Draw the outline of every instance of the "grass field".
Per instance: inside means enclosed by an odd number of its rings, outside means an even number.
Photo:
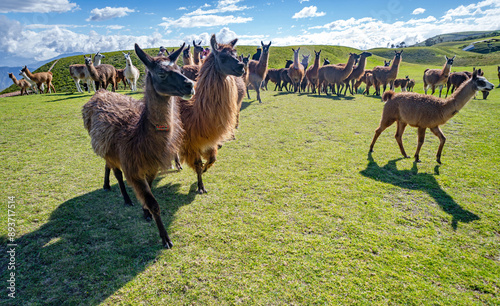
[[[259,105],[252,90],[250,99],[244,100],[237,139],[224,145],[215,164],[203,178],[209,194],[196,195],[196,175],[189,169],[163,174],[155,181],[153,192],[159,201],[163,219],[175,247],[169,251],[162,248],[155,224],[144,221],[140,206],[130,190],[135,207],[125,207],[116,182],[112,177],[112,192],[102,191],[104,162],[92,152],[88,135],[82,124],[81,107],[90,98],[89,94],[61,93],[38,96],[0,98],[1,201],[0,216],[2,304],[25,305],[49,304],[54,305],[130,305],[142,302],[146,305],[223,304],[268,305],[352,304],[431,305],[498,305],[500,298],[500,206],[500,92],[497,88],[486,100],[472,100],[442,128],[447,139],[440,166],[434,161],[439,141],[429,132],[420,154],[421,164],[402,158],[394,138],[395,125],[388,129],[379,138],[372,155],[366,154],[384,105],[378,96],[332,97],[267,91],[262,94],[263,103]],[[5,286],[9,277],[7,206],[9,196],[15,197],[15,277],[16,299],[8,299]],[[422,91],[421,76],[423,65],[403,64],[399,75],[409,74],[417,80],[416,90]],[[403,137],[409,155],[416,149],[416,129],[408,128]],[[497,84],[494,65],[486,68],[486,77]]]

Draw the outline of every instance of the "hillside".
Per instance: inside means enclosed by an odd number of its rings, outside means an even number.
[[[431,46],[439,43],[448,42],[452,42],[468,40],[476,40],[487,37],[499,35],[500,31],[470,31],[450,33],[442,34],[429,38],[422,42],[412,45],[416,47],[423,46]]]
[[[407,63],[430,66],[442,66],[444,55],[450,56],[457,55],[454,66],[457,67],[467,67],[495,65],[500,62],[500,52],[496,52],[485,54],[462,51],[463,46],[475,41],[475,39],[440,43],[430,47],[411,47],[405,48],[403,55],[403,64]],[[359,53],[362,51],[353,48],[338,46],[316,45],[309,45],[307,46],[293,46],[279,47],[271,46],[269,61],[269,68],[279,68],[284,67],[286,59],[292,59],[293,54],[291,48],[301,48],[300,54],[314,54],[313,50],[322,50],[321,59],[328,58],[332,64],[346,62],[349,52],[355,52]],[[76,92],[76,87],[69,74],[68,66],[74,64],[83,64],[83,55],[61,58],[52,70],[54,77],[53,82],[55,87],[58,92]],[[395,49],[385,48],[378,48],[369,50],[374,56],[368,58],[367,67],[372,67],[383,64],[383,60],[392,59]],[[116,52],[103,52],[106,57],[102,62],[120,68],[125,68],[125,60],[121,50]],[[131,58],[141,72],[141,77],[138,83],[139,88],[143,85],[144,67],[135,55]],[[256,51],[256,46],[237,46],[239,54],[254,54]],[[50,61],[35,71],[47,71],[54,61]],[[16,86],[12,85],[0,93],[6,93],[19,90]],[[149,54],[156,55],[158,49],[145,49]],[[123,84],[118,86],[123,89]],[[500,38],[500,36],[490,38]],[[132,50],[124,50],[127,52]]]

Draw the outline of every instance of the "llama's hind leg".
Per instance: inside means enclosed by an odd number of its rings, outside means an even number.
[[[379,126],[375,131],[375,133],[372,142],[370,146],[369,152],[373,152],[373,148],[378,138],[383,131],[388,127],[393,124],[396,120],[392,119],[385,119],[387,120],[382,119]]]
[[[201,156],[198,156],[195,160],[194,162],[195,170],[197,174],[198,186],[197,193],[201,194],[206,193],[207,193],[207,191],[204,186],[202,179],[203,167],[203,163],[201,159]]]
[[[110,178],[110,170],[111,170],[109,166],[107,164],[105,167],[104,181],[103,188],[105,191],[109,191],[111,190],[109,176]]]
[[[152,216],[158,228],[160,237],[161,237],[163,246],[168,249],[172,247],[173,245],[168,235],[160,216],[160,210],[159,205],[157,201],[153,195],[146,179],[131,179],[127,181],[129,181],[133,186],[137,196],[143,205],[143,209],[148,211]]]
[[[425,138],[425,134],[426,128],[424,127],[419,127],[418,130],[418,142],[416,151],[414,156],[415,160],[415,162],[420,162],[419,155],[419,153],[424,142]]]
[[[400,121],[397,124],[397,130],[395,136],[397,142],[400,149],[401,153],[405,158],[409,158],[409,156],[405,152],[402,140],[402,136],[407,125],[407,124]]]
[[[126,190],[125,185],[123,179],[122,171],[121,170],[117,168],[113,168],[113,171],[116,179],[117,179],[120,189],[121,192],[124,199],[124,202],[126,205],[133,206],[133,204]]]
[[[446,138],[439,127],[429,129],[439,138],[440,142],[440,143],[436,157],[436,161],[440,164],[441,164],[441,156],[442,152],[446,139]]]

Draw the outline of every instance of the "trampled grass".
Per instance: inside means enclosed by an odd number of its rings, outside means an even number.
[[[39,304],[68,305],[79,304],[129,305],[142,302],[149,305],[199,304],[204,305],[235,304],[258,305],[360,304],[461,305],[498,304],[500,291],[499,240],[500,156],[499,92],[495,89],[486,100],[474,99],[442,128],[447,138],[440,166],[434,161],[439,141],[429,132],[420,155],[422,163],[402,158],[394,138],[394,125],[381,135],[371,156],[366,154],[384,106],[379,97],[332,97],[267,91],[262,94],[264,104],[260,104],[253,98],[244,100],[237,140],[224,144],[216,164],[204,177],[208,195],[195,195],[196,177],[191,169],[160,175],[152,191],[159,200],[165,224],[175,246],[170,250],[162,249],[156,226],[143,220],[140,206],[133,195],[134,207],[124,207],[116,181],[112,177],[112,192],[102,191],[104,163],[91,149],[90,140],[81,120],[81,107],[91,95],[65,93],[0,99],[2,205],[0,212],[2,303],[22,305]],[[16,300],[7,298],[5,284],[11,271],[7,270],[7,196],[15,196],[16,264]],[[409,127],[403,137],[407,152],[413,153],[416,146],[416,130]],[[421,74],[422,67],[406,65],[400,73]]]

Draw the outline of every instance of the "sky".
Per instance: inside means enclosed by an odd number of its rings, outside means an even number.
[[[469,1],[465,0],[416,1],[398,0],[377,1],[359,0],[354,1],[318,0],[236,0],[148,1],[44,0],[1,0],[0,5],[0,66],[20,66],[47,60],[62,54],[102,52],[133,49],[134,42],[143,48],[158,48],[162,46],[179,46],[184,42],[201,41],[207,47],[211,35],[216,34],[218,41],[227,42],[237,37],[239,45],[258,45],[271,41],[273,46],[302,45],[337,45],[353,47],[364,50],[404,42],[409,45],[439,34],[464,31],[500,30],[500,0]]]

